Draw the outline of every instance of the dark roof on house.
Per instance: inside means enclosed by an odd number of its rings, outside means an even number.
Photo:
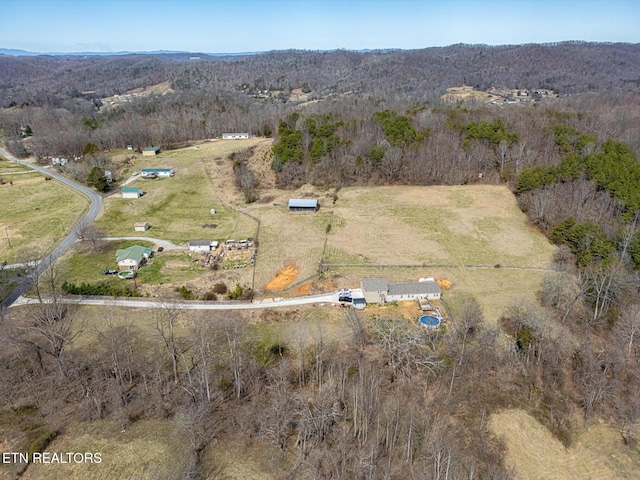
[[[317,208],[318,204],[318,199],[290,199],[288,204],[289,208]]]
[[[156,146],[151,146],[153,147],[146,147],[142,150],[145,151],[156,151],[156,152],[160,150],[160,147]]]
[[[146,168],[141,170],[142,173],[149,172],[168,172],[172,171],[172,168]]]
[[[368,292],[375,292],[382,291],[386,292],[390,289],[386,279],[382,278],[366,278],[361,280],[361,287],[363,291]]]
[[[438,294],[442,292],[436,281],[426,281],[424,282],[410,282],[388,283],[388,295],[415,295]]]

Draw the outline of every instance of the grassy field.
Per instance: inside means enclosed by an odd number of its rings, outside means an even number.
[[[0,205],[2,205],[2,215],[0,219],[0,261],[11,263],[19,260],[19,252],[24,249],[34,249],[45,251],[52,248],[54,244],[69,232],[74,222],[88,207],[88,198],[54,180],[48,181],[39,173],[16,174],[3,176],[3,172],[18,172],[27,171],[25,167],[6,161],[0,161],[0,175],[7,183],[0,185]]]
[[[64,276],[68,281],[77,284],[85,282],[92,284],[101,282],[119,285],[126,281],[118,279],[116,275],[103,275],[102,271],[108,269],[118,269],[115,254],[117,249],[127,248],[134,245],[141,245],[147,247],[153,247],[152,242],[128,240],[126,241],[102,242],[100,250],[96,252],[89,242],[85,242],[76,249],[69,251],[62,260]],[[203,274],[203,270],[193,263],[193,258],[188,252],[178,251],[166,251],[161,253],[157,253],[139,270],[136,283],[141,294],[153,295],[153,291],[147,287],[157,286],[164,283],[174,283],[179,284],[200,278]],[[129,279],[127,283],[134,284]]]
[[[578,434],[573,446],[567,450],[546,428],[522,410],[508,410],[501,413],[492,415],[489,424],[490,429],[496,436],[504,441],[507,447],[506,465],[512,468],[518,480],[539,480],[605,479],[609,480],[638,478],[640,470],[640,458],[637,454],[637,449],[624,446],[620,435],[604,423],[596,423],[588,425]]]
[[[207,238],[221,240],[253,236],[257,226],[256,222],[226,205],[215,180],[223,176],[226,182],[233,182],[231,175],[232,162],[228,157],[233,153],[265,141],[263,138],[235,141],[217,141],[173,151],[163,152],[155,157],[138,157],[130,171],[139,171],[144,168],[174,168],[175,177],[150,180],[139,178],[128,186],[142,188],[146,194],[138,199],[122,199],[118,193],[106,198],[104,212],[97,221],[97,225],[111,236],[133,236],[133,223],[145,221],[152,226],[146,235],[183,244],[192,239]],[[215,224],[217,228],[202,228],[203,224]],[[216,214],[211,216],[210,209],[216,209]]]
[[[336,227],[329,239],[329,253],[326,262],[339,263],[341,255],[350,258],[362,255],[364,263],[413,265],[424,263],[438,263],[460,265],[480,264],[489,265],[543,267],[549,265],[554,248],[541,233],[527,225],[525,216],[520,210],[512,193],[505,186],[476,185],[462,186],[350,188],[341,190],[334,209]]]

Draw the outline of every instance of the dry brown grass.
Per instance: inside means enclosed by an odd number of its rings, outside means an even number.
[[[0,186],[0,208],[1,212],[0,227],[0,263],[6,260],[9,264],[18,261],[20,249],[32,249],[42,252],[51,248],[69,232],[76,220],[88,206],[88,200],[83,195],[55,180],[46,181],[44,176],[38,173],[8,176],[7,184]],[[1,164],[9,163],[2,160]],[[9,185],[9,180],[14,183]]]
[[[591,424],[579,432],[573,447],[566,449],[544,426],[522,410],[508,410],[491,416],[489,427],[493,434],[504,441],[507,448],[506,465],[513,468],[516,478],[522,480],[549,480],[598,479],[607,480],[640,478],[640,456],[637,451],[624,446],[621,437],[609,426],[602,422]]]
[[[48,446],[47,452],[101,452],[102,462],[98,464],[31,464],[21,478],[28,479],[59,479],[63,478],[71,480],[80,479],[133,478],[140,479],[177,478],[185,473],[181,471],[182,460],[176,447],[171,444],[172,425],[167,421],[155,421],[144,420],[135,423],[122,432],[122,427],[114,422],[101,421],[72,424]]]

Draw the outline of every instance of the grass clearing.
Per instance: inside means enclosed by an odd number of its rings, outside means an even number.
[[[103,275],[102,271],[108,269],[118,269],[115,254],[116,250],[138,245],[153,248],[154,244],[144,241],[128,240],[126,241],[102,242],[100,251],[95,251],[88,242],[78,248],[67,253],[62,259],[63,271],[67,280],[75,284],[104,282],[110,284],[123,284],[124,280],[118,279],[116,275]],[[137,283],[142,294],[152,294],[145,286],[155,286],[165,283],[179,283],[193,280],[202,276],[203,270],[193,263],[193,258],[188,252],[176,251],[166,251],[162,253],[156,253],[138,272]]]
[[[346,255],[365,255],[374,264],[407,264],[436,263],[544,267],[549,265],[554,248],[542,234],[527,224],[526,217],[520,210],[512,193],[504,186],[475,185],[459,186],[349,188],[341,190],[333,213],[344,221],[344,226],[336,228],[334,234],[329,235],[329,247]],[[332,263],[333,257],[326,260]]]
[[[3,205],[0,223],[0,261],[11,263],[19,261],[20,251],[24,249],[43,251],[51,249],[63,236],[67,234],[78,217],[87,209],[89,202],[86,197],[72,189],[54,180],[46,181],[44,175],[36,173],[6,176],[13,182],[0,185],[0,205]],[[6,166],[4,162],[0,162],[0,171]]]
[[[507,410],[490,416],[489,427],[492,433],[505,442],[507,448],[506,465],[513,468],[516,478],[522,480],[606,479],[608,480],[637,478],[640,471],[640,454],[638,450],[624,446],[620,435],[604,422],[597,422],[587,425],[577,436],[573,446],[567,449],[543,426],[526,412],[519,410]]]
[[[101,452],[101,463],[61,464],[30,464],[22,479],[92,479],[115,478],[158,479],[180,478],[185,475],[180,450],[172,439],[173,425],[168,421],[157,421],[143,420],[128,426],[125,431],[115,422],[101,421],[73,423],[46,448],[50,452]]]
[[[174,168],[175,177],[146,180],[139,177],[129,186],[142,188],[146,194],[138,199],[122,199],[118,193],[106,199],[104,212],[96,223],[111,236],[132,236],[134,222],[146,221],[152,226],[147,235],[183,244],[192,239],[205,238],[224,240],[231,238],[245,238],[254,235],[257,227],[256,222],[232,208],[226,203],[227,196],[221,189],[233,189],[231,154],[250,147],[272,141],[258,138],[234,141],[214,141],[172,151],[163,152],[154,157],[139,157],[134,160],[134,169],[138,171],[145,168]],[[216,229],[201,228],[206,224],[216,224]],[[210,209],[216,209],[216,214],[211,216]]]

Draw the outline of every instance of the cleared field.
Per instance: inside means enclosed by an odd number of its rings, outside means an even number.
[[[69,232],[76,219],[85,211],[89,203],[86,197],[54,180],[46,181],[44,175],[37,173],[28,173],[24,174],[5,175],[5,184],[0,186],[0,203],[2,210],[0,217],[0,262],[6,260],[9,264],[19,261],[19,252],[24,249],[31,249],[45,251],[52,248],[56,242]],[[23,171],[24,167],[16,170],[13,163],[6,161],[0,161],[0,171]]]
[[[101,452],[101,463],[61,464],[31,464],[21,478],[30,479],[87,479],[118,478],[161,479],[180,478],[185,475],[181,454],[172,438],[173,425],[169,422],[144,420],[135,423],[124,431],[114,422],[99,421],[72,424],[67,430],[50,444],[47,451],[52,452]]]
[[[549,265],[554,248],[541,233],[527,225],[525,216],[520,210],[512,193],[505,186],[475,185],[474,186],[382,187],[367,189],[357,188],[341,190],[334,209],[336,227],[329,237],[329,254],[325,261],[339,263],[342,258],[363,257],[364,263],[412,265],[430,263],[544,267]]]
[[[488,427],[496,436],[504,441],[507,447],[506,466],[512,468],[516,478],[523,480],[533,480],[614,479],[627,479],[638,478],[640,470],[640,457],[637,451],[624,446],[620,435],[604,423],[596,423],[588,426],[578,435],[572,448],[565,449],[561,443],[551,435],[549,431],[532,417],[521,410],[508,410],[501,413],[492,415]]]
[[[314,214],[296,213],[289,213],[284,205],[277,207],[266,207],[252,213],[261,219],[259,241],[258,260],[256,266],[256,288],[261,289],[284,267],[291,265],[298,269],[298,276],[292,281],[293,286],[318,273],[318,262],[321,258],[326,235],[326,227],[330,220],[330,213],[321,211]]]
[[[148,235],[182,244],[196,238],[208,238],[222,240],[233,238],[245,238],[254,234],[257,226],[255,221],[231,208],[223,200],[218,183],[214,183],[213,178],[224,176],[228,188],[233,188],[231,175],[232,161],[228,159],[230,154],[247,148],[255,144],[265,143],[265,139],[251,139],[236,141],[219,141],[206,143],[193,147],[162,153],[155,157],[137,157],[133,168],[138,171],[144,168],[174,168],[175,177],[150,180],[139,178],[128,186],[142,188],[146,195],[138,199],[122,199],[118,193],[105,200],[104,212],[95,223],[111,236],[133,235],[133,223],[145,221],[151,225]],[[202,228],[206,224],[215,224],[216,228]],[[216,215],[211,215],[210,209],[216,209]]]

